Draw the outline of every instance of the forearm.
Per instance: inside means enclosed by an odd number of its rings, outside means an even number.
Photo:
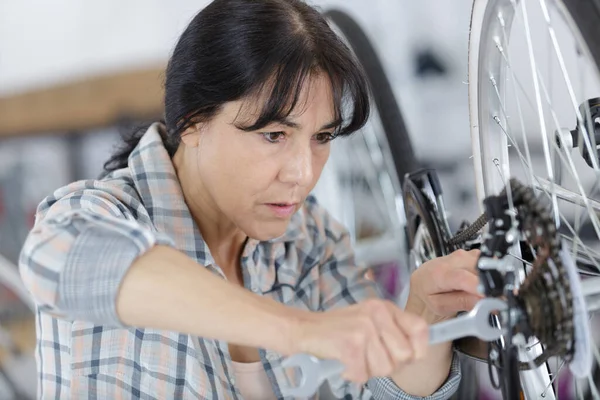
[[[453,356],[452,344],[449,342],[431,346],[425,358],[401,368],[391,376],[396,385],[409,394],[416,396],[427,396],[437,391],[444,383],[448,378]],[[406,311],[422,316],[429,323],[436,322],[433,318],[420,303],[409,298],[405,308]]]
[[[292,351],[290,340],[295,318],[301,311],[292,309],[274,301],[254,294],[230,283],[212,273],[183,254],[167,246],[155,246],[136,260],[127,273],[121,285],[117,299],[117,312],[121,321],[126,325],[169,330],[222,340],[240,345],[267,348],[286,354]]]

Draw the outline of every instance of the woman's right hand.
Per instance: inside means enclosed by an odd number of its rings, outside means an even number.
[[[428,348],[428,325],[421,317],[405,312],[391,302],[378,299],[370,299],[358,304],[325,312],[311,313],[302,319],[295,336],[295,348],[301,353],[307,353],[323,359],[333,359],[341,361],[346,367],[343,375],[344,379],[362,384],[372,377],[388,376],[402,365],[423,358]]]

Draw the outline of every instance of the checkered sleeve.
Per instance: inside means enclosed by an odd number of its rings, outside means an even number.
[[[381,297],[381,293],[374,282],[366,278],[366,269],[357,266],[348,231],[322,210],[318,210],[315,205],[312,210],[313,219],[322,232],[327,243],[324,245],[326,256],[321,268],[320,281],[321,309],[326,310],[349,305],[374,297]],[[390,399],[413,400],[421,399],[434,400],[440,400],[450,398],[457,390],[461,377],[459,360],[455,354],[452,362],[450,372],[446,382],[433,394],[426,397],[416,397],[405,392],[400,388],[389,378],[373,378],[365,386],[360,386],[344,381],[340,377],[329,381],[330,387],[338,398],[369,399],[386,400]]]
[[[369,390],[372,394],[373,399],[381,400],[388,399],[411,400],[443,400],[451,398],[457,390],[461,379],[461,372],[458,354],[454,353],[449,375],[443,385],[434,393],[429,396],[423,397],[419,397],[408,394],[398,387],[393,380],[387,377],[379,378],[372,378],[367,384],[365,389]]]
[[[169,240],[142,226],[126,212],[128,207],[111,194],[100,190],[87,188],[83,190],[75,190],[63,196],[48,198],[39,206],[34,227],[27,238],[20,254],[19,267],[22,278],[40,310],[47,312],[59,317],[72,320],[76,319],[121,327],[116,310],[116,298],[120,284],[133,260],[157,243],[168,244]]]

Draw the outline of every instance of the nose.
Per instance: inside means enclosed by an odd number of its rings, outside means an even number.
[[[284,155],[284,165],[280,173],[280,180],[285,183],[295,184],[302,187],[310,185],[313,179],[312,156],[312,151],[309,144],[297,144],[296,146]]]

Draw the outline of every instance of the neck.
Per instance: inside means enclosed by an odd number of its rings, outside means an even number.
[[[197,178],[191,179],[184,168],[177,168],[181,155],[179,151],[175,155],[173,162],[182,190],[185,201],[199,230],[213,257],[218,265],[226,273],[233,269],[237,269],[247,236],[225,215],[221,211],[210,197]]]

